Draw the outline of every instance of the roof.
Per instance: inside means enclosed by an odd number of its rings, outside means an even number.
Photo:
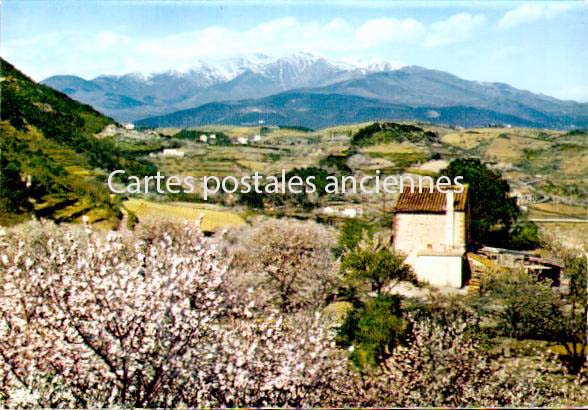
[[[421,193],[416,188],[413,193],[410,186],[405,186],[400,196],[395,208],[395,212],[399,213],[441,213],[446,212],[446,194],[435,189],[431,193],[426,186]],[[462,193],[455,192],[454,197],[454,211],[465,211],[468,192],[468,188],[465,184]],[[448,191],[452,187],[443,187]]]

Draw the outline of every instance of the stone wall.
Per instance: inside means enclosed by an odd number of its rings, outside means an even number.
[[[399,213],[395,215],[394,226],[394,249],[408,254],[414,251],[429,251],[442,252],[448,249],[446,242],[446,226],[447,218],[446,214],[408,213]],[[455,212],[454,223],[454,247],[460,249],[465,248],[466,244],[466,221],[464,212]]]

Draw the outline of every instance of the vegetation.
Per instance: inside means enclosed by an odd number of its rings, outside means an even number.
[[[79,215],[98,208],[106,210],[103,219],[118,218],[120,214],[116,203],[110,201],[108,190],[97,180],[100,174],[96,169],[107,171],[122,169],[134,175],[153,175],[156,171],[154,166],[142,160],[137,160],[133,154],[121,149],[109,138],[99,139],[94,135],[113,122],[90,107],[74,101],[65,95],[45,86],[35,83],[4,60],[0,59],[2,78],[2,105],[0,129],[1,136],[0,149],[4,159],[0,165],[7,181],[14,189],[16,181],[29,179],[29,186],[19,186],[18,194],[3,188],[2,212],[5,216],[30,211],[63,220],[75,219]],[[74,203],[54,200],[67,197],[75,198]]]
[[[452,161],[446,169],[442,170],[440,174],[448,176],[452,180],[459,176],[463,176],[463,182],[469,185],[468,193],[471,207],[471,229],[472,239],[480,243],[493,244],[504,244],[508,239],[508,232],[520,214],[515,198],[510,197],[510,184],[501,177],[500,173],[490,169],[478,159],[472,158],[460,159]]]
[[[322,226],[276,221],[248,236],[241,231],[208,239],[194,226],[140,223],[133,234],[89,232],[71,227],[35,223],[22,225],[0,238],[2,316],[5,323],[0,340],[0,404],[7,406],[81,407],[114,405],[143,407],[186,406],[260,407],[277,405],[300,406],[461,406],[540,406],[582,402],[586,392],[581,373],[565,383],[552,363],[543,359],[521,368],[506,365],[483,347],[472,322],[451,314],[452,304],[441,303],[434,308],[449,312],[428,317],[405,314],[400,297],[384,294],[368,300],[345,320],[339,338],[340,345],[353,347],[352,357],[364,370],[360,373],[345,362],[345,351],[334,346],[334,333],[316,312],[321,312],[324,298],[316,294],[318,273],[336,272],[336,266],[318,265],[316,261],[332,264],[330,249],[334,243]],[[276,297],[288,282],[294,284],[291,303],[267,304],[281,299]],[[246,272],[256,272],[255,288],[232,285]],[[248,262],[225,268],[235,251]],[[291,276],[297,272],[307,272],[307,277]],[[315,268],[305,270],[310,261]]]
[[[282,129],[286,129],[290,130],[299,131],[306,133],[312,132],[315,131],[311,128],[301,126],[293,125],[280,125],[279,128]],[[262,129],[265,128],[267,129],[267,127],[262,127]]]
[[[382,243],[377,243],[375,239],[371,238],[360,244],[342,256],[341,271],[348,282],[352,283],[356,281],[368,283],[372,291],[379,295],[386,287],[392,287],[400,281],[407,281],[414,280],[414,275],[409,267],[405,264],[403,256],[393,252],[386,246],[382,246]]]
[[[333,155],[331,154],[324,158],[319,163],[321,167],[328,168],[332,168],[334,172],[338,173],[340,175],[351,175],[353,172],[351,168],[345,162],[350,158],[346,155]]]
[[[380,144],[390,142],[435,142],[438,138],[432,131],[425,131],[421,128],[412,125],[393,123],[380,123],[376,122],[357,131],[353,136],[351,140],[351,145],[360,146]]]
[[[214,133],[198,130],[184,129],[173,135],[173,138],[179,139],[190,140],[200,142],[200,136],[203,135],[210,136],[210,134],[214,134],[216,137],[213,142],[209,137],[206,143],[211,144],[227,146],[225,145],[231,145],[231,139],[224,133],[220,131],[215,131]]]
[[[509,236],[509,247],[515,249],[524,250],[535,249],[539,247],[540,243],[539,227],[532,221],[518,220],[512,229]]]
[[[393,350],[400,342],[404,334],[406,324],[402,317],[401,300],[398,296],[381,294],[368,301],[358,309],[350,311],[339,330],[338,343],[351,349],[350,358],[358,368],[375,367],[387,359],[392,354]]]
[[[117,221],[124,206],[127,228],[113,233],[43,222],[19,224],[0,233],[0,318],[0,405],[8,407],[137,407],[400,406],[564,406],[585,404],[588,391],[586,320],[588,314],[586,261],[579,252],[580,227],[574,225],[556,235],[563,245],[544,238],[545,227],[521,218],[509,192],[509,181],[530,183],[537,194],[559,195],[571,205],[540,204],[528,206],[533,215],[584,217],[586,143],[583,132],[493,128],[459,131],[437,126],[385,123],[348,125],[326,130],[214,126],[218,146],[199,143],[199,136],[211,130],[165,130],[94,135],[112,121],[89,108],[34,83],[2,61],[3,105],[0,146],[0,223],[19,222],[31,213],[59,221]],[[563,284],[569,283],[569,292],[531,274],[504,269],[480,278],[480,293],[448,297],[432,288],[411,286],[413,275],[401,256],[390,251],[390,211],[395,196],[322,195],[327,175],[373,175],[377,169],[389,174],[405,170],[436,176],[440,158],[453,160],[442,174],[464,176],[472,199],[475,240],[522,249],[535,248],[564,260]],[[112,198],[103,186],[107,170],[117,166],[145,176],[154,170],[142,157],[158,149],[181,146],[185,158],[152,157],[165,173],[204,175],[278,174],[282,168],[290,170],[286,176],[315,177],[317,194],[270,195],[244,194],[237,201],[257,211],[327,221],[334,226],[288,218],[251,217],[255,213],[202,202],[199,195],[176,194],[157,200]],[[252,146],[221,145],[236,137],[261,132],[264,144]],[[347,218],[315,208],[327,206],[337,210],[362,206],[363,218]],[[234,199],[228,194],[220,199],[233,206]],[[485,165],[492,160],[502,175]],[[189,221],[189,225],[176,225],[168,221]],[[475,156],[481,159],[454,159]]]
[[[240,203],[254,209],[263,209],[266,202],[269,206],[279,208],[287,206],[308,211],[320,205],[320,198],[325,196],[325,188],[328,183],[327,178],[330,174],[326,170],[315,167],[308,167],[304,168],[295,168],[288,171],[285,175],[286,181],[295,176],[300,177],[303,182],[308,178],[313,176],[312,181],[316,189],[314,193],[301,192],[297,193],[290,192],[269,194],[256,192],[252,190],[247,193],[241,193],[238,198]],[[281,179],[281,175],[276,175],[277,179]]]
[[[337,263],[332,259],[330,250],[332,246],[333,238],[332,231],[312,222],[301,223],[296,221],[282,220],[263,220],[254,227],[246,227],[234,233],[230,240],[236,242],[232,251],[233,259],[229,280],[230,286],[244,293],[249,289],[256,293],[264,305],[276,305],[283,311],[294,311],[313,306],[324,306],[337,287],[339,280],[337,276]]]
[[[130,199],[123,203],[124,207],[136,215],[139,220],[147,219],[156,220],[166,220],[178,222],[185,221],[189,221],[193,222],[201,219],[201,229],[206,232],[211,232],[219,228],[236,227],[243,225],[245,222],[243,218],[236,213],[220,210],[210,209],[191,203],[175,203],[171,204],[167,203],[150,201],[139,199]]]
[[[552,289],[552,283],[548,280],[542,280],[530,273],[514,271],[506,271],[504,272],[491,274],[483,282],[481,288],[481,294],[478,300],[480,311],[497,321],[497,328],[506,336],[518,338],[550,338],[551,324],[558,315],[558,300]]]
[[[26,200],[26,185],[22,180],[22,175],[25,175],[21,171],[19,161],[8,162],[7,158],[0,153],[0,213],[14,213],[18,214],[30,210],[30,205]]]
[[[344,221],[340,227],[336,246],[333,249],[334,255],[338,257],[356,248],[362,239],[372,237],[376,229],[373,225],[362,219],[352,218]]]

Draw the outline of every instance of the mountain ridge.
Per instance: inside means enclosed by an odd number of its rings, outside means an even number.
[[[206,62],[199,62],[195,67],[183,71],[171,70],[150,74],[132,73],[120,75],[102,75],[90,80],[75,76],[52,76],[40,82],[67,94],[73,98],[93,106],[102,112],[120,121],[131,121],[148,116],[185,109],[215,101],[224,101],[248,98],[259,98],[301,87],[322,86],[350,78],[355,78],[385,69],[390,70],[398,65],[388,62],[364,63],[336,62],[308,53],[294,53],[275,59],[262,55],[255,55],[251,58],[240,58],[223,60],[216,66]]]
[[[147,75],[129,74],[121,76],[100,76],[92,80],[64,76],[52,77],[43,82],[83,102],[87,103],[121,121],[131,121],[143,124],[151,122],[139,120],[168,115],[199,107],[208,110],[207,104],[241,101],[241,105],[251,105],[252,100],[259,99],[261,105],[268,103],[263,99],[286,92],[298,91],[307,94],[333,95],[366,98],[368,111],[378,105],[381,112],[391,112],[416,110],[423,108],[438,113],[428,117],[433,121],[457,125],[484,125],[489,116],[496,123],[503,117],[510,117],[519,125],[562,128],[585,127],[588,123],[588,104],[556,98],[519,89],[503,83],[466,80],[447,72],[412,65],[403,67],[390,62],[354,64],[334,62],[308,53],[298,53],[273,60],[266,56],[258,56],[256,61],[233,60],[231,75],[218,74],[225,68],[206,65],[183,72],[169,72]],[[462,117],[444,116],[437,111],[454,112],[458,106]],[[313,112],[324,113],[319,107],[299,107]],[[497,114],[479,116],[481,112]],[[315,125],[323,121],[310,119]]]
[[[548,123],[554,128],[564,128],[571,118],[558,119],[537,113],[533,118],[524,120],[516,116],[483,108],[461,106],[433,107],[429,106],[415,107],[382,102],[377,100],[356,96],[333,94],[306,93],[298,91],[292,91],[257,99],[237,101],[208,103],[198,107],[160,116],[151,117],[137,121],[136,125],[146,127],[179,127],[183,128],[214,124],[241,125],[255,125],[261,122],[270,125],[290,125],[310,127],[316,129],[337,125],[380,120],[414,120],[432,123],[447,124],[461,124],[465,127],[485,126],[494,123],[525,127],[545,128]]]

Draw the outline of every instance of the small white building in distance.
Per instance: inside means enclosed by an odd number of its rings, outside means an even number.
[[[124,129],[130,130],[134,130],[135,127],[133,123],[123,123],[122,125]]]
[[[257,134],[252,137],[252,141],[255,143],[257,143],[261,142],[261,135]]]
[[[205,143],[206,143],[208,139],[207,135],[203,134],[199,136],[199,141]]]
[[[412,266],[419,281],[426,282],[433,286],[444,287],[461,288],[464,283],[464,258],[469,237],[469,231],[470,211],[468,199],[468,189],[466,185],[462,193],[458,193],[446,188],[447,193],[436,191],[430,192],[427,187],[423,192],[411,192],[410,187],[406,187],[400,196],[395,208],[393,223],[393,243],[394,249],[407,255],[406,262]]]
[[[165,156],[172,156],[176,157],[183,158],[185,153],[181,150],[170,148],[169,149],[165,149],[162,151],[162,155]]]
[[[238,137],[237,140],[238,143],[242,145],[245,145],[249,143],[247,142],[249,142],[247,137]]]

